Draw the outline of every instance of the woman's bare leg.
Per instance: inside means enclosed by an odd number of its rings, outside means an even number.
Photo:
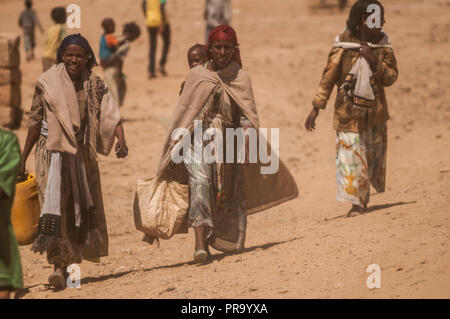
[[[195,237],[195,249],[196,251],[201,250],[207,250],[206,238],[207,232],[207,227],[205,226],[197,226],[199,227],[194,227]]]

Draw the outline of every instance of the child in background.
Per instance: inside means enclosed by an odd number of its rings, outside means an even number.
[[[32,0],[26,0],[25,3],[26,10],[22,12],[19,18],[19,26],[23,29],[24,43],[26,53],[26,57],[27,61],[28,61],[34,58],[35,38],[35,30],[36,24],[40,29],[43,34],[44,30],[41,25],[36,12],[32,8]]]
[[[195,44],[195,45],[191,47],[188,51],[187,56],[189,67],[191,69],[196,66],[205,64],[207,60],[206,48],[205,45],[199,44]],[[179,95],[181,95],[185,84],[185,80],[181,85],[181,89],[180,90]]]
[[[110,49],[115,46],[115,38],[114,34],[115,30],[115,22],[111,18],[107,18],[103,20],[101,25],[104,30],[104,34],[101,36],[100,43],[100,50],[99,54],[100,58],[101,61],[105,61],[109,59],[112,55],[114,51]]]
[[[140,29],[138,25],[133,22],[132,22],[125,24],[123,30],[123,34],[117,38],[118,45],[114,50],[115,54],[119,55],[122,60],[124,59],[127,54],[131,44],[131,42],[135,41],[140,35]]]
[[[47,71],[50,67],[57,63],[56,61],[57,51],[62,41],[67,35],[67,30],[65,25],[66,19],[66,9],[63,7],[54,7],[51,12],[51,17],[55,24],[47,30],[45,48],[43,55],[43,72]]]
[[[118,37],[114,36],[115,28],[115,24],[114,20],[110,18],[105,18],[102,23],[102,26],[105,32],[102,36],[100,42],[100,57],[101,63],[104,73],[104,79],[114,98],[120,107],[122,106],[126,91],[126,86],[125,77],[122,71],[124,58],[128,52],[131,42],[135,41],[140,35],[140,27],[133,22],[128,23],[124,25],[122,36]]]

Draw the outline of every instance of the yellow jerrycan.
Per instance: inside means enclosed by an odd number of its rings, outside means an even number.
[[[27,245],[32,243],[35,237],[37,232],[40,213],[39,201],[36,184],[36,179],[34,174],[28,174],[26,180],[16,184],[14,200],[11,213],[11,220],[16,239],[19,245]]]

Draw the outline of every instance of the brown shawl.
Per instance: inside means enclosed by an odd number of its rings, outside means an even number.
[[[66,152],[72,154],[76,154],[77,144],[74,127],[80,127],[80,117],[77,97],[74,86],[67,72],[63,63],[55,65],[39,77],[36,84],[42,91],[47,107],[46,113],[48,128],[47,149],[51,151]],[[101,99],[99,122],[89,126],[96,129],[91,133],[90,143],[94,150],[103,155],[108,155],[112,148],[114,141],[114,132],[116,127],[120,120],[120,114],[119,109],[112,97],[109,91],[105,89],[105,93]],[[96,75],[85,69],[82,74],[82,79],[85,91],[87,91],[90,84],[90,78]],[[98,121],[98,118],[89,118],[90,121]]]
[[[202,66],[198,66],[190,70],[187,77],[184,89],[172,117],[164,145],[162,157],[159,165],[157,177],[171,176],[167,169],[171,160],[171,151],[177,141],[171,141],[171,132],[177,128],[183,128],[190,129],[193,125],[193,121],[201,110],[210,95],[217,86],[221,86],[229,98],[233,99],[252,124],[255,129],[259,129],[259,119],[254,98],[250,76],[234,61],[219,72],[213,72]],[[247,213],[252,214],[272,207],[297,197],[299,193],[294,178],[280,159],[278,172],[271,175],[264,175],[260,173],[260,168],[263,164],[259,162],[244,167],[245,183],[245,193]],[[174,174],[185,171],[174,170]],[[185,180],[187,176],[183,176],[179,180]],[[258,141],[259,143],[268,141]]]

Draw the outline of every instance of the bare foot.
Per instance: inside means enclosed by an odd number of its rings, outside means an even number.
[[[362,208],[358,205],[353,204],[351,209],[348,212],[346,216],[347,217],[354,217],[362,214],[364,209]]]
[[[167,73],[164,66],[160,65],[159,71],[163,76],[167,76]]]

